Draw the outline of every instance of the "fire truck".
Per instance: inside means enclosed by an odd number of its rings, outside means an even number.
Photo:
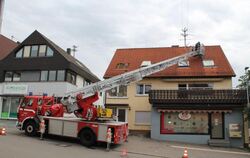
[[[118,144],[127,140],[128,134],[128,123],[124,122],[119,122],[112,119],[112,110],[101,107],[96,107],[93,103],[99,99],[98,93],[107,91],[108,90],[121,85],[127,85],[132,82],[140,81],[145,77],[157,72],[161,71],[180,62],[188,60],[188,58],[197,56],[202,57],[205,51],[203,45],[199,42],[187,52],[179,56],[169,59],[144,67],[101,81],[92,84],[79,89],[65,94],[60,103],[56,103],[54,96],[25,96],[18,107],[17,128],[25,131],[25,134],[29,136],[35,136],[39,131],[39,125],[41,122],[45,122],[45,133],[47,134],[78,138],[83,146],[91,146],[98,142],[107,142],[106,139],[107,132],[110,127],[112,136],[111,140],[113,144]],[[65,111],[68,113],[74,114],[74,117],[67,117]]]

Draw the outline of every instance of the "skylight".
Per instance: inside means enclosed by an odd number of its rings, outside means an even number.
[[[141,67],[146,67],[150,65],[151,65],[151,61],[143,61],[140,66]]]

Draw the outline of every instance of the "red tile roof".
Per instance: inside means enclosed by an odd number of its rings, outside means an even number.
[[[18,44],[15,42],[2,35],[0,35],[0,60],[1,60],[7,56]]]
[[[141,63],[144,61],[151,61],[151,63],[154,63],[180,55],[187,52],[192,48],[178,47],[163,47],[161,48],[141,48],[121,49],[117,49],[105,73],[104,78],[108,78],[130,71],[134,70],[140,67]],[[178,65],[175,65],[155,74],[154,74],[149,77],[230,77],[235,76],[235,74],[222,49],[218,44],[214,46],[205,46],[205,54],[203,58],[209,60],[214,60],[215,67],[204,67],[201,59],[197,57],[193,57],[189,58],[189,67],[178,67]],[[116,67],[118,63],[124,63],[128,64],[127,68],[121,69],[117,69]]]

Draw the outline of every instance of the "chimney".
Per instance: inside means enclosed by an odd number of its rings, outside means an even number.
[[[2,26],[3,16],[4,2],[4,1],[5,0],[0,0],[0,35],[1,33]]]
[[[67,54],[71,55],[71,48],[67,48],[66,53],[67,51]]]

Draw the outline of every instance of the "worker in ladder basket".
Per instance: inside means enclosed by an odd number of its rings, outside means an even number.
[[[43,135],[45,132],[45,122],[43,118],[40,123],[40,139],[43,140]]]
[[[108,128],[107,135],[106,140],[107,138],[107,146],[106,150],[109,151],[110,150],[111,138],[112,137],[111,128]]]

